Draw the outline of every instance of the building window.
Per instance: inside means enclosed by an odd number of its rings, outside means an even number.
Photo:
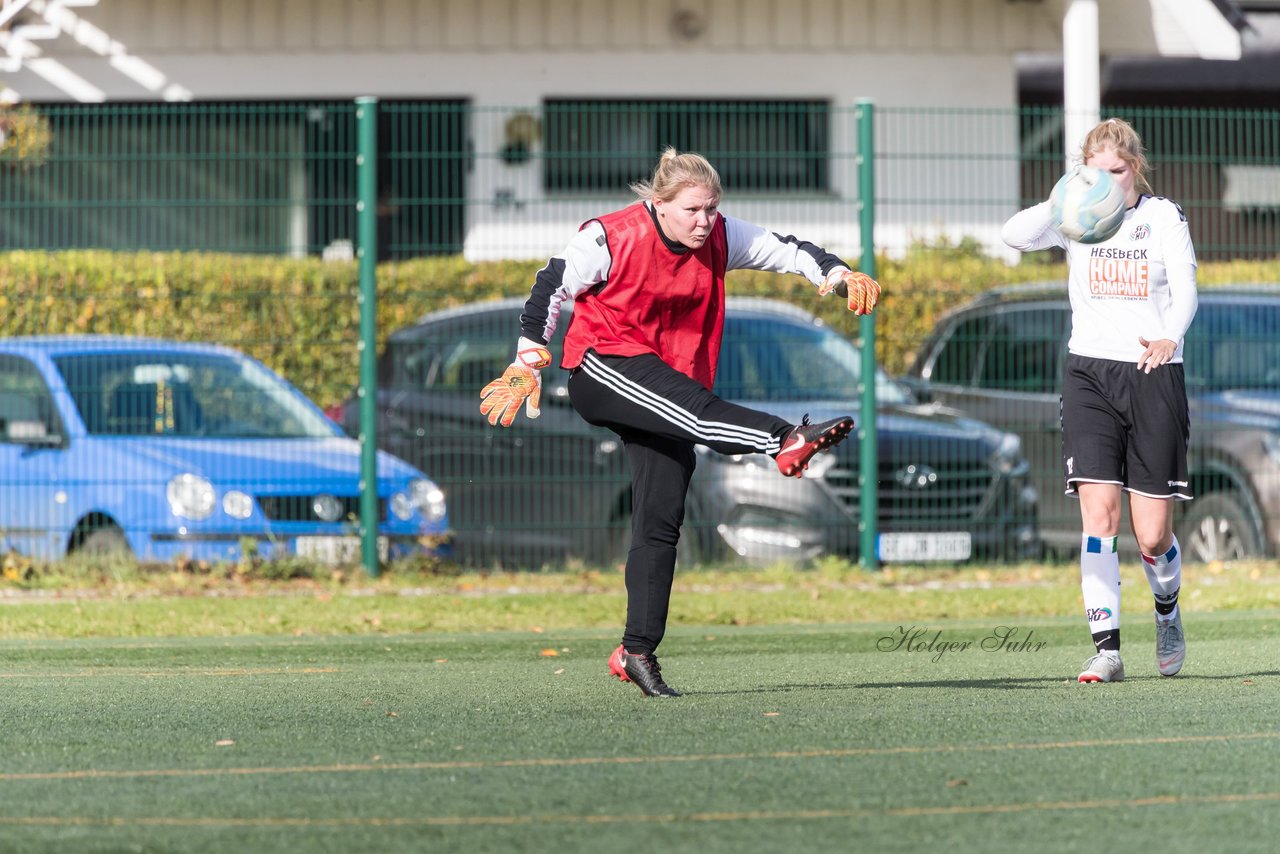
[[[617,101],[582,99],[552,99],[545,102],[544,188],[548,193],[609,192],[624,191],[631,183],[650,177],[657,155],[668,145],[706,155],[717,168],[727,188],[735,192],[826,192],[829,188],[829,104],[821,101]]]

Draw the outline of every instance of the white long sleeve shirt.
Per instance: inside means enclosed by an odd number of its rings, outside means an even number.
[[[1051,222],[1050,203],[1046,201],[1015,214],[1006,223],[1001,234],[1007,245],[1024,252],[1057,246],[1066,250],[1069,269],[1068,291],[1073,314],[1069,351],[1083,356],[1137,363],[1144,349],[1137,339],[1170,339],[1178,344],[1171,362],[1182,362],[1184,336],[1197,311],[1196,259],[1185,216],[1177,204],[1166,198],[1142,195],[1135,207],[1126,211],[1122,226],[1108,241],[1089,245],[1068,240]]]
[[[549,342],[558,324],[561,305],[567,300],[571,301],[608,282],[613,271],[614,259],[608,236],[599,218],[587,222],[572,238],[564,250],[553,258],[537,275],[521,319],[523,336],[532,341]],[[799,274],[815,285],[821,285],[827,278],[851,268],[843,260],[817,245],[790,235],[784,236],[748,222],[721,213],[727,241],[727,254],[723,271],[746,269]],[[694,251],[665,237],[658,226],[651,204],[644,202],[654,228],[671,254],[684,255]],[[662,282],[653,282],[651,299],[662,299]]]

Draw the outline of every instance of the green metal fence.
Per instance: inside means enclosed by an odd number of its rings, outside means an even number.
[[[1063,168],[1061,111],[898,108],[832,105],[816,99],[636,101],[561,98],[512,108],[475,107],[463,101],[378,102],[362,137],[355,103],[38,106],[22,118],[46,144],[18,157],[12,133],[0,151],[0,262],[7,336],[77,332],[129,333],[221,343],[258,357],[360,435],[362,411],[379,446],[421,468],[446,495],[457,559],[473,565],[548,566],[619,561],[627,550],[628,476],[616,436],[583,425],[564,398],[561,371],[548,371],[544,418],[502,431],[479,418],[477,392],[512,356],[519,305],[487,313],[458,307],[527,294],[534,272],[587,219],[628,203],[628,183],[646,177],[664,145],[707,153],[724,174],[726,213],[820,243],[855,264],[878,264],[887,298],[875,321],[856,322],[794,277],[730,277],[730,295],[771,296],[823,320],[757,321],[760,305],[733,309],[724,363],[744,400],[797,413],[828,402],[864,413],[872,349],[886,373],[876,385],[879,419],[859,417],[866,443],[826,459],[808,479],[789,482],[755,461],[700,457],[680,550],[685,560],[802,560],[829,553],[865,561],[1037,557],[1043,543],[1068,544],[1079,519],[1053,493],[1060,488],[1053,416],[1056,374],[1025,356],[1032,350],[1059,352],[1061,330],[1019,332],[979,319],[957,339],[976,342],[946,383],[919,373],[922,342],[944,312],[993,287],[1063,274],[1057,258],[1019,259],[999,242],[999,227],[1017,208],[1044,198]],[[81,430],[65,399],[28,413],[23,397],[42,382],[20,355],[0,356],[0,547],[61,553],[101,527],[147,531],[129,545],[146,558],[220,535],[224,557],[237,555],[247,539],[264,552],[288,553],[318,504],[303,487],[274,484],[224,442],[225,467],[243,480],[251,509],[284,493],[308,499],[255,535],[224,524],[226,489],[212,482],[214,510],[204,519],[125,519],[142,488],[117,472],[95,507],[77,505],[85,477],[55,468]],[[1280,113],[1113,108],[1102,112],[1131,120],[1148,142],[1156,191],[1177,200],[1188,214],[1204,280],[1274,279],[1280,247]],[[1180,535],[1200,535],[1201,557],[1276,554],[1280,533],[1277,430],[1262,414],[1229,418],[1197,408],[1196,434],[1219,439],[1195,450],[1201,513],[1180,515]],[[392,491],[361,503],[354,492],[337,496],[343,528],[307,553],[350,558],[346,539],[391,518]],[[166,437],[182,377],[150,368],[152,431]],[[807,360],[823,330],[843,339],[841,373]],[[988,430],[912,404],[931,397],[964,403]],[[1248,396],[1275,394],[1280,383],[1263,361]],[[50,477],[72,478],[37,501],[27,498]],[[361,556],[373,568],[379,542],[369,537]],[[803,371],[823,371],[828,400]],[[886,376],[912,379],[914,400]],[[157,536],[176,546],[146,554]],[[953,352],[939,339],[929,357]],[[1209,376],[1205,389],[1233,391]],[[1266,318],[1265,306],[1235,309]]]

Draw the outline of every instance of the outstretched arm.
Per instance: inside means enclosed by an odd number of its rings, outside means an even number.
[[[794,273],[804,276],[817,287],[820,295],[835,293],[848,299],[849,309],[859,315],[872,312],[879,299],[880,286],[873,278],[852,270],[849,264],[816,244],[791,236],[784,236],[738,219],[725,216],[726,235],[728,246],[727,269],[752,269],[783,273]]]
[[[546,346],[555,332],[562,305],[606,278],[611,260],[602,226],[594,221],[576,234],[563,252],[553,257],[537,275],[521,317],[521,335],[517,344],[515,358],[501,376],[487,384],[480,392],[481,401],[480,410],[492,425],[512,426],[522,404],[529,418],[539,418],[542,385],[540,371],[551,364],[552,356]]]

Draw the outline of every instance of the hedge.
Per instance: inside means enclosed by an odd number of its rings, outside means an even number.
[[[193,253],[125,253],[101,251],[33,252],[0,252],[0,334],[113,333],[226,343],[252,355],[281,373],[322,406],[347,397],[357,380],[359,304],[357,263],[258,256]],[[902,259],[878,259],[878,278],[885,288],[877,315],[877,356],[889,373],[906,368],[912,351],[940,314],[995,286],[1019,282],[1064,278],[1065,266],[1039,253],[1014,266],[982,254],[974,244],[917,245]],[[441,308],[527,293],[541,261],[470,263],[454,255],[380,265],[377,315],[379,346],[391,332]],[[819,299],[800,277],[737,271],[729,275],[729,294],[768,296],[795,303],[817,314],[837,330],[856,338],[859,321],[835,298]],[[1280,281],[1280,261],[1203,264],[1199,275],[1202,285],[1234,281]]]

